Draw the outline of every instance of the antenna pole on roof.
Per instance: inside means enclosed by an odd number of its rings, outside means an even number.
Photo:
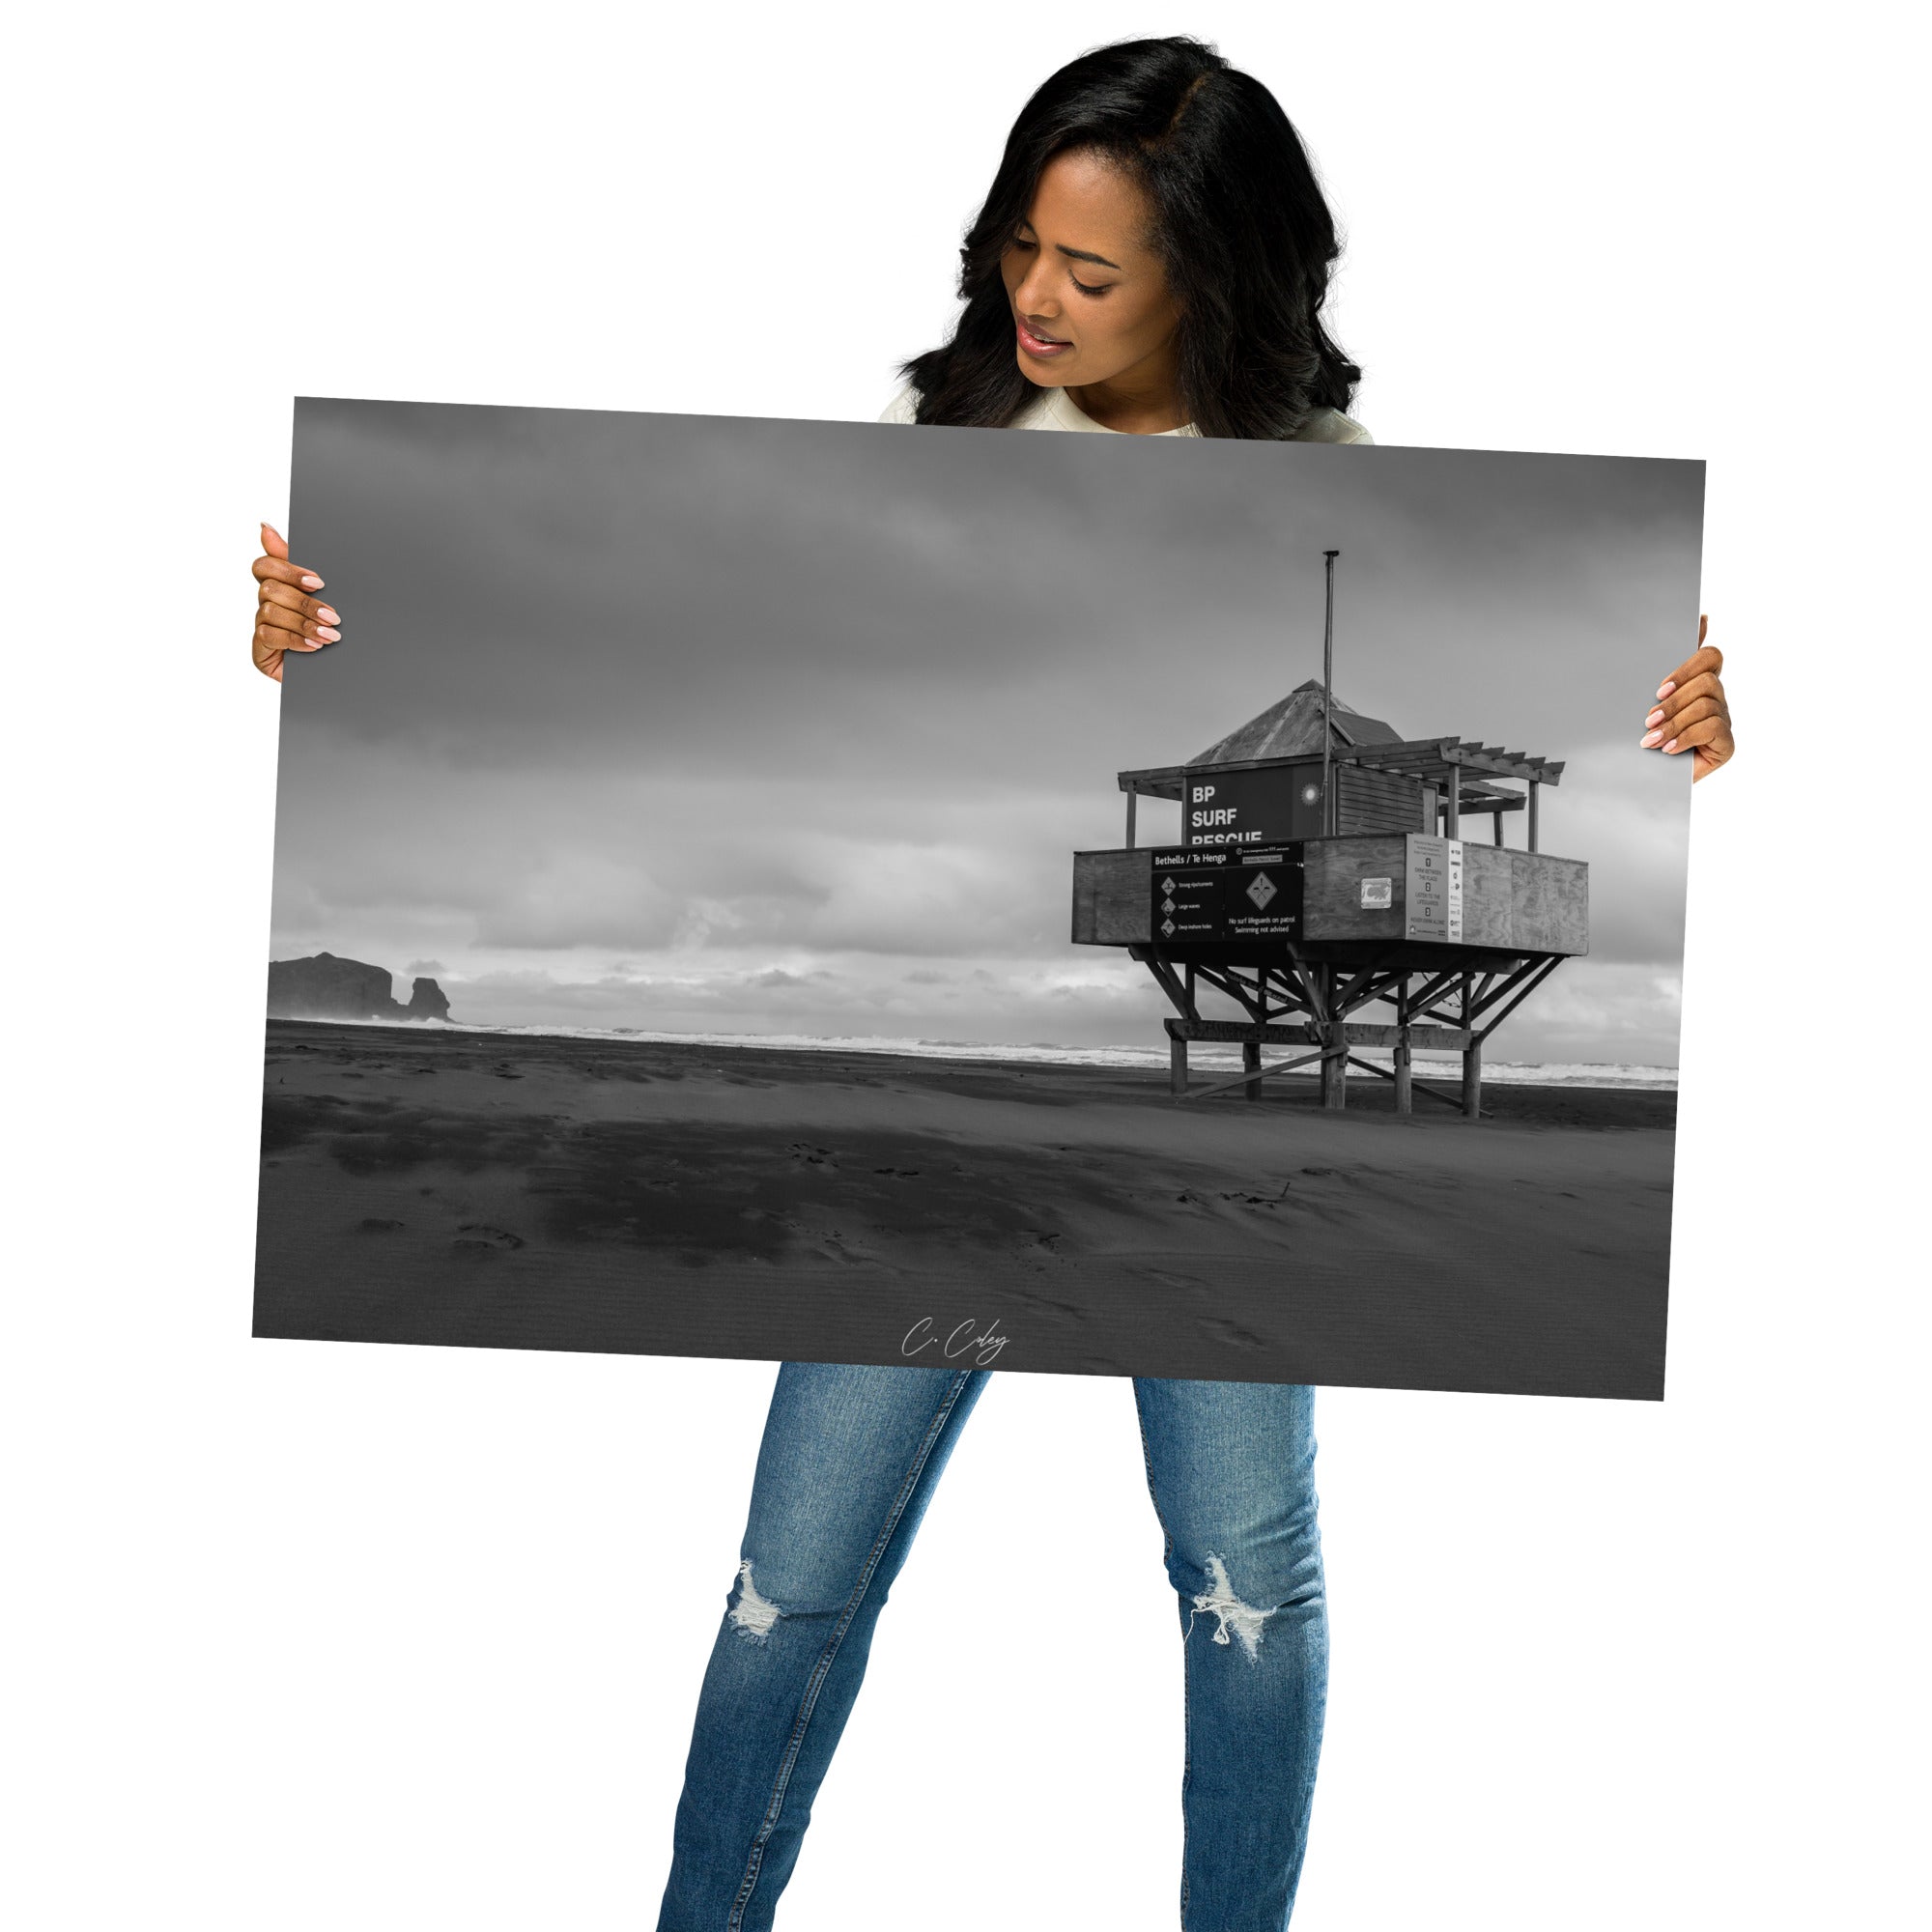
[[[1324,550],[1325,591],[1322,718],[1323,733],[1323,756],[1321,788],[1323,835],[1333,835],[1337,820],[1331,800],[1333,626],[1334,607],[1334,568],[1339,550]]]

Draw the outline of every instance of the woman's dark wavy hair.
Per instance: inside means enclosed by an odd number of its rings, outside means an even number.
[[[1155,247],[1180,309],[1178,341],[1181,399],[1201,436],[1276,440],[1293,436],[1317,408],[1348,409],[1361,373],[1326,334],[1321,319],[1331,269],[1340,251],[1334,223],[1297,133],[1269,91],[1202,42],[1179,37],[1126,42],[1092,50],[1057,71],[1028,100],[1011,130],[993,185],[961,247],[961,311],[949,341],[902,365],[918,395],[918,423],[1006,427],[1038,392],[1016,364],[1013,318],[999,266],[1051,159],[1069,150],[1098,151],[1128,169],[1153,205]]]

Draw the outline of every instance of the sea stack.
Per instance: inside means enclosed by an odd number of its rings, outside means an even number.
[[[449,1003],[433,978],[418,977],[413,980],[412,995],[405,1011],[409,1017],[418,1019],[445,1020],[449,1012]]]

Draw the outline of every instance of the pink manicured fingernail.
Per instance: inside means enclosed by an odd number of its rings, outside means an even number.
[[[1649,714],[1645,721],[1647,726],[1659,724],[1662,720],[1664,713],[1660,709],[1656,709]],[[333,613],[328,611],[327,615],[333,619]]]
[[[1673,753],[1679,749],[1677,739],[1672,739],[1662,748],[1665,753]]]
[[[1662,735],[1661,731],[1653,730],[1640,740],[1640,748],[1648,748],[1656,746],[1659,742]]]
[[[341,634],[339,630],[324,625],[318,627],[318,635],[321,639],[329,642],[340,640]]]
[[[1656,695],[1659,700],[1668,696],[1676,689],[1674,681],[1667,681],[1660,687]]]
[[[309,589],[317,589],[323,587],[324,582],[320,577],[310,573],[305,573],[300,580],[302,586]]]
[[[324,623],[336,624],[340,621],[338,613],[326,604],[318,607],[317,615]]]

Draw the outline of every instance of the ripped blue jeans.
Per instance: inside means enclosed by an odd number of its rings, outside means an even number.
[[[987,1371],[786,1364],[780,1370],[757,1464],[746,1538],[700,1694],[658,1932],[762,1932],[797,1861],[812,1804],[859,1690],[876,1621],[959,1432],[986,1383]],[[1187,1708],[1180,1922],[1186,1932],[1279,1932],[1287,1924],[1301,1865],[1322,1729],[1327,1667],[1326,1618],[1313,1478],[1312,1391],[1293,1385],[1136,1379],[1147,1476],[1163,1533],[1168,1577],[1179,1598]]]

